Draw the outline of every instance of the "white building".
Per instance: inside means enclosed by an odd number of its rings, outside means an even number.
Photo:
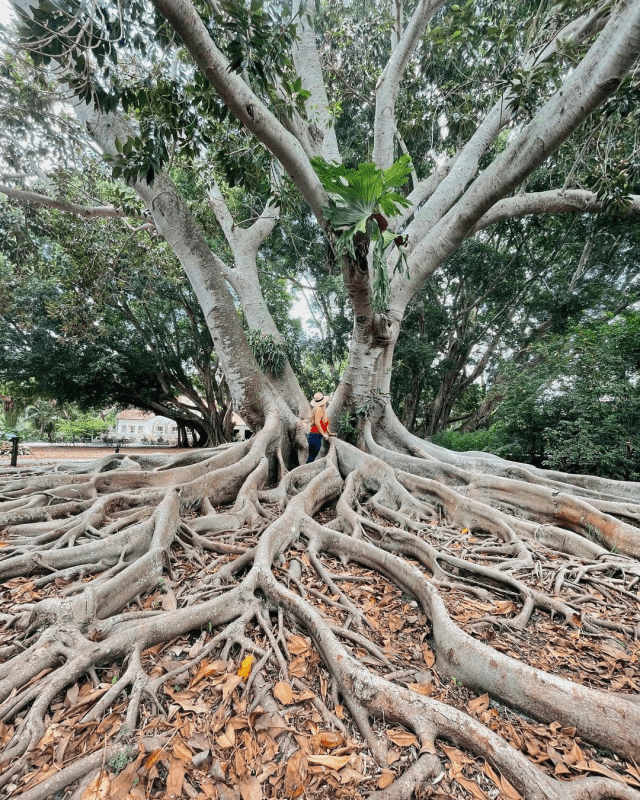
[[[125,439],[130,441],[165,442],[170,445],[178,444],[178,427],[175,421],[148,411],[136,409],[128,409],[118,413],[116,417],[116,427],[112,435],[117,439]],[[234,412],[232,416],[234,428],[233,435],[234,440],[244,440],[252,435],[251,430],[242,419]]]
[[[157,415],[152,412],[135,409],[128,409],[118,413],[116,419],[115,438],[142,441],[151,441],[155,442],[162,441],[172,444],[177,443],[178,435],[178,428],[176,422],[168,418]]]

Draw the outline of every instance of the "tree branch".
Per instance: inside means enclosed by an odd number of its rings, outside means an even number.
[[[112,206],[85,206],[58,198],[52,198],[38,193],[16,189],[0,184],[0,193],[17,200],[39,206],[49,207],[67,213],[86,218],[130,218],[144,220],[148,223],[152,222],[142,214],[134,214]]]
[[[439,7],[443,5],[444,0],[419,0],[411,18],[390,58],[376,86],[376,106],[375,115],[373,161],[379,169],[387,169],[393,162],[393,139],[396,131],[395,106],[400,84],[404,71],[418,44],[421,36],[430,20]]]
[[[425,238],[434,226],[462,195],[466,187],[476,174],[480,161],[503,128],[511,121],[513,114],[510,104],[512,99],[511,93],[507,91],[498,99],[470,139],[460,150],[439,186],[431,192],[428,200],[405,232],[408,236],[409,240],[405,251],[407,255]],[[566,25],[554,35],[550,42],[541,49],[526,56],[523,61],[523,69],[530,69],[551,56],[556,49],[559,41],[577,43],[583,42],[596,33],[604,26],[605,14],[609,6],[605,4],[600,8],[592,9]]]
[[[316,35],[310,18],[314,5],[308,0],[293,0],[292,7],[293,15],[298,17],[298,29],[299,39],[294,44],[292,52],[295,69],[301,79],[303,88],[311,93],[305,105],[309,122],[307,126],[310,141],[317,149],[318,153],[327,161],[341,162],[341,158],[332,118],[316,44]]]
[[[533,193],[506,198],[498,202],[485,214],[481,218],[472,231],[474,233],[502,221],[516,217],[538,214],[577,213],[598,213],[604,211],[604,205],[593,192],[582,190],[551,190],[543,192]],[[630,215],[640,214],[640,195],[631,195],[629,204],[626,213]]]
[[[414,250],[409,259],[410,279],[401,283],[396,276],[392,282],[394,301],[402,308],[428,275],[432,273],[473,231],[477,223],[503,196],[511,191],[552,154],[576,129],[582,122],[616,90],[621,81],[637,61],[640,48],[640,2],[619,2],[603,31],[576,69],[569,75],[560,89],[547,101],[524,129],[474,182],[462,197],[432,229],[428,236]]]
[[[197,11],[190,0],[153,0],[154,7],[169,23],[180,37],[201,70],[216,90],[229,109],[240,122],[259,139],[280,162],[308,203],[319,223],[323,224],[322,205],[326,200],[324,190],[301,145],[284,127],[238,75],[230,71],[228,63],[211,38]]]

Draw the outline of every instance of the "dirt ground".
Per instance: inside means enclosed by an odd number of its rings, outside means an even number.
[[[17,461],[17,467],[25,466],[53,464],[61,461],[82,460],[90,460],[102,457],[114,451],[115,447],[108,447],[64,446],[44,446],[29,446],[30,455],[19,455]],[[121,447],[120,452],[128,455],[157,453],[178,454],[189,450],[192,448],[164,447]],[[0,466],[4,467],[9,465],[10,454],[0,456]]]

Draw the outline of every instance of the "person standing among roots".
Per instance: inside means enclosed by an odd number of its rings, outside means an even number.
[[[336,435],[329,428],[330,423],[326,411],[327,397],[320,392],[316,392],[311,402],[312,410],[310,431],[308,435],[308,446],[309,452],[307,463],[313,462],[318,454],[322,444],[322,439],[328,440],[328,437]]]

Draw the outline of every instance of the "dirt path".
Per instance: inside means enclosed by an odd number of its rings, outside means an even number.
[[[44,465],[61,461],[80,460],[90,460],[102,457],[115,450],[115,447],[95,447],[75,445],[61,446],[36,445],[29,448],[30,455],[18,455],[17,467],[28,465]],[[120,452],[130,455],[137,454],[161,453],[174,454],[190,450],[192,448],[164,447],[133,447],[121,447]],[[10,454],[0,456],[0,466],[9,466]]]

